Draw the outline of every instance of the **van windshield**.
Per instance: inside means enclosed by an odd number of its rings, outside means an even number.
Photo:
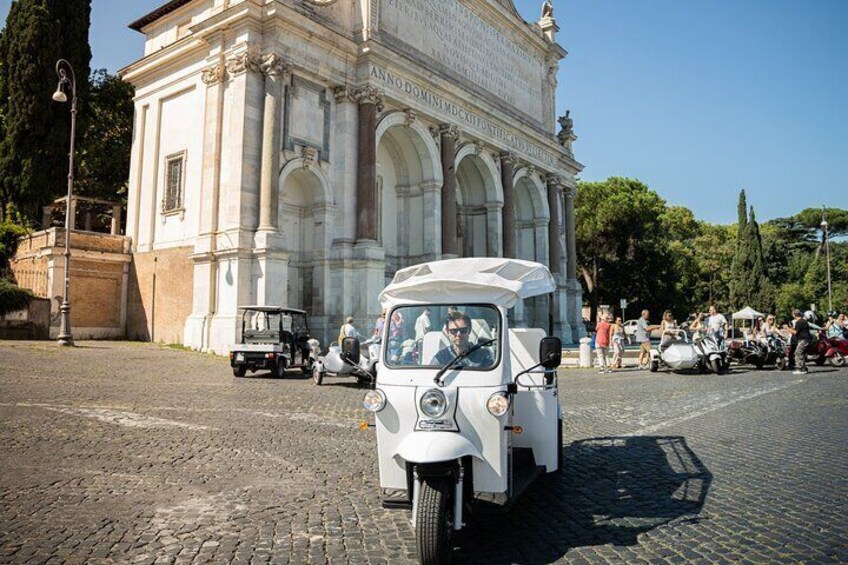
[[[441,368],[452,362],[460,355],[466,354],[456,365],[456,369],[489,370],[498,364],[502,333],[500,314],[495,306],[474,304],[457,304],[453,305],[420,305],[402,306],[392,310],[386,323],[384,355],[384,362],[387,367],[432,368]]]

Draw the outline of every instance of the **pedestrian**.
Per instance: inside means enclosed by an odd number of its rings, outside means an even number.
[[[764,331],[765,322],[762,316],[758,316],[754,322],[751,329],[749,339],[753,342],[760,342],[765,343],[765,329]]]
[[[425,308],[422,314],[416,319],[415,326],[415,341],[423,340],[425,336],[430,330],[432,326],[430,316],[431,312],[430,308]]]
[[[645,369],[649,367],[650,361],[650,332],[658,328],[649,324],[649,311],[646,309],[641,312],[641,317],[637,320],[635,334],[635,341],[639,344],[640,348],[638,360],[638,369]]]
[[[671,330],[677,330],[677,325],[676,320],[674,320],[672,312],[669,310],[664,311],[660,326],[661,336],[661,342],[664,344],[677,338],[677,334]],[[670,330],[670,333],[665,333]]]
[[[788,332],[794,336],[795,343],[794,348],[795,370],[793,374],[800,375],[807,374],[808,370],[806,364],[806,350],[812,338],[809,322],[805,319],[800,310],[796,309],[792,312],[794,320],[792,326],[786,328]]]
[[[710,305],[709,310],[709,316],[706,321],[707,331],[708,335],[712,336],[718,343],[722,343],[727,337],[727,320],[725,316],[717,311],[716,305]]]
[[[383,329],[384,331],[385,323],[386,312],[384,309],[376,321],[374,326],[373,337],[378,339],[382,337]]]
[[[608,312],[603,314],[599,317],[599,321],[596,327],[596,334],[595,341],[596,351],[599,367],[599,373],[610,373],[611,369],[608,367],[607,356],[610,344],[611,328],[610,320],[611,316]]]
[[[346,316],[345,323],[341,326],[338,339],[339,346],[341,346],[344,339],[348,337],[352,337],[354,338],[358,337],[358,333],[355,328],[354,323],[354,318],[351,316]]]
[[[844,323],[844,315],[840,314],[837,318],[836,312],[831,312],[828,317],[828,321],[825,325],[826,335],[828,339],[843,339]]]
[[[621,317],[616,317],[614,323],[610,328],[612,344],[613,344],[613,356],[612,365],[613,369],[621,369],[623,366],[624,342],[626,338]]]

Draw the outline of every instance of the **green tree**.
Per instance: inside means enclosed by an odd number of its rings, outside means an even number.
[[[89,69],[91,54],[88,42],[91,0],[15,0],[11,6],[0,41],[0,176],[0,206],[12,201],[30,220],[39,217],[39,207],[65,191],[70,125],[69,106],[53,102],[50,97],[56,86],[55,63],[62,57],[70,62],[76,72],[80,131],[84,129]]]
[[[698,266],[699,279],[693,289],[692,310],[702,310],[705,305],[714,304],[721,310],[726,310],[730,304],[729,298],[730,272],[728,268],[732,261],[734,255],[736,232],[735,226],[714,225],[703,222],[701,226],[700,233],[693,241],[695,260]]]
[[[104,68],[92,73],[89,100],[89,114],[88,126],[82,137],[80,144],[78,182],[79,193],[87,196],[114,201],[125,196],[128,179],[131,153],[134,104],[134,87],[117,76],[108,74]]]
[[[673,265],[664,242],[661,217],[665,210],[665,202],[640,181],[626,178],[612,177],[602,182],[580,182],[575,208],[578,261],[582,274],[585,295],[590,305],[593,320],[600,304],[616,305],[621,297],[630,300],[635,308],[646,307],[656,310],[663,308],[675,298]]]
[[[745,283],[745,272],[747,268],[745,263],[748,255],[747,234],[747,208],[746,195],[744,189],[740,191],[737,209],[737,221],[736,244],[731,266],[730,285],[730,301],[732,306],[736,307],[740,301],[740,295],[743,291]]]

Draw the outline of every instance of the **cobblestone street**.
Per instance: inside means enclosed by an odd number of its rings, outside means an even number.
[[[415,559],[415,544],[408,510],[383,510],[379,498],[374,432],[359,430],[361,390],[352,379],[327,379],[321,388],[296,372],[282,381],[261,375],[235,380],[225,359],[148,344],[88,342],[64,351],[52,343],[0,342],[0,563],[72,562],[223,563],[402,563]],[[727,376],[632,372],[609,375],[569,370],[560,371],[560,398],[564,414],[564,473],[540,481],[507,515],[469,517],[454,557],[457,563],[595,563],[848,562],[848,370],[824,366],[800,377],[789,372],[736,370]]]

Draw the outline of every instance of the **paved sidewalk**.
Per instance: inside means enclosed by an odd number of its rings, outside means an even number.
[[[380,507],[374,434],[357,430],[362,392],[352,379],[330,379],[321,388],[293,372],[289,379],[233,378],[224,359],[147,344],[87,342],[72,350],[61,350],[51,343],[0,342],[0,563],[407,563],[415,557],[409,512]],[[455,552],[456,563],[848,563],[848,371],[814,367],[806,377],[772,371],[735,371],[727,376],[658,374],[632,370],[600,376],[596,371],[563,370],[559,379],[565,438],[563,474],[540,481],[506,516],[472,516]]]

